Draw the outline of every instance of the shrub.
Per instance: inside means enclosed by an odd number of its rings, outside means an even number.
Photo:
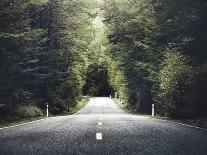
[[[189,109],[193,108],[188,102],[187,98],[189,90],[191,86],[192,71],[192,67],[188,64],[188,59],[178,51],[176,50],[167,50],[162,68],[159,75],[160,85],[160,90],[158,94],[159,102],[158,108],[160,108],[163,113],[167,115],[169,115],[173,117],[182,117],[188,115],[192,111]]]
[[[41,109],[36,106],[32,105],[28,105],[30,106],[24,106],[18,107],[16,111],[17,115],[23,118],[27,118],[38,117],[43,116],[43,113]]]

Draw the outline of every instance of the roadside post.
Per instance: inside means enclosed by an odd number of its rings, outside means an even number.
[[[153,118],[155,114],[155,109],[153,108],[155,108],[153,103],[152,106],[152,114]]]
[[[49,112],[48,107],[48,103],[46,103],[47,107],[47,117],[49,117]]]

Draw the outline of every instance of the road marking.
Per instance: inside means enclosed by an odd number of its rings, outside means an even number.
[[[181,125],[184,126],[196,129],[207,131],[207,129],[205,128],[195,126],[183,123],[178,122],[176,121],[170,120],[166,120],[155,118],[156,120],[161,121],[168,122]]]
[[[83,111],[88,105],[89,101],[88,102],[85,106],[75,113],[71,115],[77,115]]]
[[[98,125],[101,126],[102,124],[102,122],[98,122]]]
[[[66,117],[68,116],[53,116],[55,117],[51,117],[40,119],[38,119],[34,121],[30,121],[25,123],[22,123],[18,124],[5,127],[1,127],[0,130],[6,129],[10,128],[17,127],[25,125],[30,124],[37,122],[38,122],[48,119],[53,118]],[[80,113],[83,109],[85,109],[88,104],[86,104],[86,106],[81,109],[77,112],[71,115],[67,115],[69,116],[76,115]]]
[[[54,118],[52,117],[47,117],[49,118],[45,118],[37,120],[24,123],[22,123],[10,126],[6,127],[4,127],[0,128],[0,130],[5,129],[17,127],[25,125],[30,124],[37,122],[39,122],[50,118]]]
[[[96,133],[96,140],[102,140],[102,133]]]

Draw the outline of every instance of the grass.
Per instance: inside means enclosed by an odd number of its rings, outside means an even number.
[[[0,128],[11,126],[17,125],[30,122],[35,121],[46,118],[46,116],[44,117],[37,117],[25,119],[21,119],[17,117],[11,118],[9,119],[11,120],[1,121],[0,122]],[[87,105],[89,99],[86,97],[84,97],[78,104],[72,107],[70,107],[70,109],[69,113],[67,112],[64,113],[60,115],[56,115],[57,116],[64,116],[71,115],[77,112],[83,108]],[[54,117],[55,117],[55,115],[51,115],[49,116]]]
[[[125,103],[121,103],[118,99],[113,99],[118,107],[126,112],[134,115],[145,116],[149,118],[153,118],[157,119],[166,120],[172,121],[185,124],[194,126],[203,128],[207,129],[207,118],[205,117],[201,118],[185,119],[181,119],[183,118],[176,119],[168,117],[163,117],[158,115],[154,117],[153,117],[150,115],[144,115],[136,112],[136,110],[127,106]]]
[[[121,109],[127,113],[134,115],[142,116],[151,117],[153,116],[146,114],[141,114],[136,112],[136,110],[128,106],[126,105],[128,104],[122,103],[117,99],[113,99],[117,106]]]
[[[74,107],[70,107],[69,109],[69,113],[66,114],[69,115],[67,114],[71,115],[77,112],[86,106],[89,100],[89,98],[88,97],[84,97],[81,101],[78,102],[78,105],[77,103]]]

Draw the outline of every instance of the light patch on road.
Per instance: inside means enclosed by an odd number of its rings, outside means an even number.
[[[102,120],[102,116],[100,116],[99,118],[100,122]]]
[[[102,122],[98,122],[98,125],[101,126],[102,124]]]
[[[96,140],[102,140],[102,133],[96,133]]]

